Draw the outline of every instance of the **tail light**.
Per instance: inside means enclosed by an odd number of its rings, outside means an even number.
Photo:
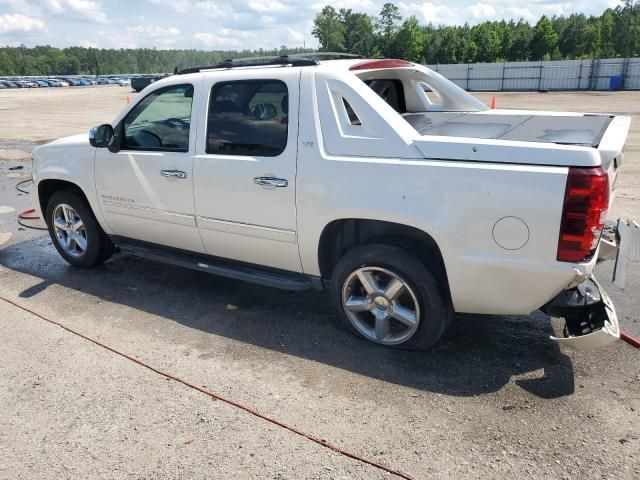
[[[606,217],[609,201],[609,185],[607,172],[601,167],[593,168],[569,168],[558,245],[557,260],[568,262],[578,262],[591,260],[598,245]]]

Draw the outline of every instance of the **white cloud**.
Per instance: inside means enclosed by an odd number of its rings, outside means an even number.
[[[187,1],[165,0],[145,0],[150,4],[160,7],[165,8],[181,13],[187,12],[191,7],[191,2]]]
[[[337,2],[333,5],[336,10],[341,9],[339,8],[351,9],[355,12],[360,12],[372,14],[373,13],[377,14],[382,8],[382,3],[375,3],[370,0],[341,0],[343,1]],[[331,2],[323,1],[319,1],[312,4],[312,9],[319,12],[325,5],[331,5]]]
[[[20,14],[9,14],[5,15],[0,15],[0,33],[16,33],[18,32],[23,33],[40,32],[45,30],[45,25],[43,21],[39,19]]]
[[[181,31],[174,27],[164,27],[156,25],[146,24],[148,25],[140,25],[126,28],[131,38],[125,43],[141,46],[149,46],[169,48],[170,47],[174,47],[180,37]]]
[[[292,28],[287,28],[286,31],[288,34],[288,43],[291,45],[295,45],[297,46],[301,44],[305,41],[305,37],[304,33],[299,31]]]
[[[467,13],[474,19],[477,21],[493,20],[498,16],[497,12],[493,5],[488,4],[484,3],[477,3],[479,4],[472,5],[466,8],[465,11]]]
[[[251,10],[262,13],[268,13],[283,12],[287,11],[292,7],[289,7],[277,0],[251,0],[248,2],[248,6]]]
[[[210,18],[222,18],[228,20],[232,20],[236,16],[236,10],[230,4],[208,0],[147,0],[149,3],[169,9],[179,13],[184,13],[190,15],[203,15]]]
[[[165,28],[157,25],[140,25],[133,27],[129,27],[127,30],[132,33],[141,34],[153,39],[158,38],[169,36],[176,36],[180,34],[180,30],[174,27]]]
[[[210,49],[243,48],[243,40],[251,39],[254,35],[251,32],[241,31],[225,28],[220,29],[216,29],[216,33],[204,32],[200,32],[193,34],[193,38],[197,43],[199,47],[204,47]]]
[[[453,24],[460,23],[460,17],[456,10],[445,5],[436,4],[427,2],[421,3],[399,3],[398,6],[404,18],[414,14],[419,20],[426,24],[431,23],[435,25],[444,24]]]
[[[42,0],[38,2],[33,2],[33,0],[0,0],[0,4],[6,4],[10,6],[14,12],[42,17],[47,15],[51,15],[62,19],[71,20],[75,20],[90,21],[98,23],[107,23],[107,17],[100,0]]]

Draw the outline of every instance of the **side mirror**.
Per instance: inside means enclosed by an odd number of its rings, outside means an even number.
[[[104,124],[97,127],[92,128],[89,133],[89,139],[90,143],[93,147],[100,148],[104,148],[108,147],[112,144],[115,135],[113,127],[109,124]]]

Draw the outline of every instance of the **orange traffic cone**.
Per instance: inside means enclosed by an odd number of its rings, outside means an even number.
[[[493,97],[492,95],[491,107],[489,108],[493,109],[496,109],[496,99],[495,95]]]
[[[127,99],[127,104],[130,104],[131,100],[131,95],[129,95],[125,98]]]

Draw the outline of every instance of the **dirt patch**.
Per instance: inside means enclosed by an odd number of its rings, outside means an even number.
[[[84,132],[97,125],[110,122],[127,103],[127,96],[133,98],[136,94],[131,92],[128,87],[110,86],[92,87],[6,90],[0,93],[0,101],[4,107],[0,111],[0,140],[14,140],[47,141],[62,137]]]

